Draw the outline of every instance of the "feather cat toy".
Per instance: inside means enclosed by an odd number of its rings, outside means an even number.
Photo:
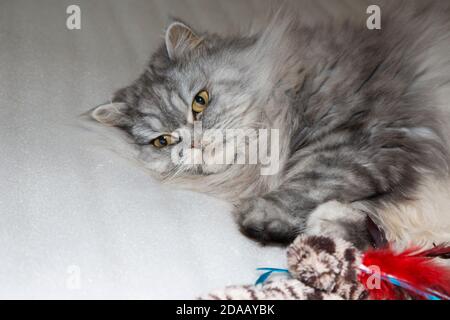
[[[447,257],[450,253],[450,247],[444,246],[439,246],[429,250],[410,249],[398,254],[390,249],[374,249],[363,252],[359,251],[349,243],[341,239],[313,236],[299,236],[287,250],[288,269],[261,268],[266,272],[261,276],[256,285],[234,286],[208,294],[201,299],[238,299],[251,300],[284,299],[315,300],[322,299],[345,300],[365,300],[369,299],[380,300],[415,299],[450,300],[450,267],[442,263],[438,257]],[[274,273],[288,273],[288,277],[279,277],[266,281]]]
[[[362,259],[362,263],[359,267],[359,281],[363,283],[373,299],[418,299],[441,300],[450,300],[450,271],[449,267],[439,263],[436,259],[438,257],[444,257],[450,253],[450,247],[439,246],[429,250],[421,251],[417,248],[410,249],[398,254],[389,249],[375,250],[370,250],[363,254]],[[370,284],[370,277],[375,277],[379,285],[374,289]]]

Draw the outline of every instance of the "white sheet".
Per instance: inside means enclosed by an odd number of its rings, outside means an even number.
[[[169,14],[180,16],[195,26],[215,31],[245,26],[251,18],[267,12],[268,1],[106,1],[34,1],[0,0],[0,298],[193,298],[200,294],[229,284],[250,283],[257,277],[256,267],[266,266],[283,267],[285,263],[283,248],[262,248],[241,235],[233,222],[228,205],[208,197],[183,191],[168,190],[150,179],[144,172],[110,150],[101,137],[76,125],[78,114],[107,100],[115,89],[127,84],[141,72],[149,55],[159,42]],[[82,30],[72,31],[66,29],[66,7],[71,4],[80,4],[82,12]],[[321,5],[309,0],[309,7]]]

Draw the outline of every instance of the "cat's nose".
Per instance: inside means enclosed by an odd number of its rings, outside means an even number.
[[[193,141],[191,143],[191,148],[199,148],[201,147],[201,143]]]

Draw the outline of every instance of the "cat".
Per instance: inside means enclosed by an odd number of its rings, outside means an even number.
[[[382,30],[368,30],[363,24],[322,22],[315,26],[306,26],[289,14],[280,13],[261,31],[249,35],[227,36],[198,32],[180,20],[173,21],[166,30],[165,41],[152,56],[146,69],[134,83],[116,92],[110,103],[95,108],[90,115],[100,123],[122,129],[133,139],[140,151],[139,159],[162,181],[221,197],[233,204],[233,213],[242,233],[262,243],[290,243],[299,233],[339,236],[362,248],[368,247],[373,241],[367,225],[368,217],[384,231],[387,240],[400,245],[415,243],[429,244],[450,240],[449,165],[449,101],[437,98],[450,79],[448,54],[450,9],[446,5],[397,10],[383,9]],[[194,125],[200,123],[203,129],[278,129],[279,170],[272,175],[261,175],[261,164],[218,164],[222,153],[202,154],[208,145],[201,133],[193,138]],[[253,139],[259,139],[257,133],[243,139],[237,135],[225,138],[221,142],[227,152],[237,156],[232,140],[245,146]],[[206,158],[197,163],[190,161],[199,154]],[[442,205],[433,211],[432,204]]]

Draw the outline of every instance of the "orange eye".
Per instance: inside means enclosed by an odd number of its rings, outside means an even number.
[[[196,95],[192,103],[192,108],[193,112],[197,113],[201,113],[202,112],[207,108],[209,101],[209,95],[207,91],[205,90],[203,90]]]

